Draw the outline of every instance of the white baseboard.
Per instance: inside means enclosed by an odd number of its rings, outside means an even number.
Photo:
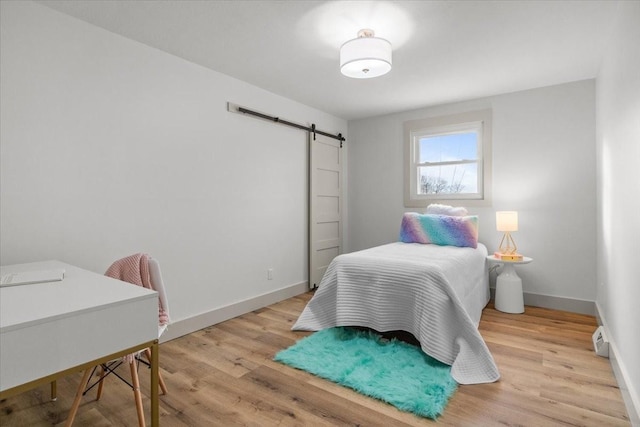
[[[527,305],[571,312],[590,315],[595,315],[595,303],[591,301],[575,299],[563,297],[544,295],[540,294],[524,293],[524,303]]]
[[[562,297],[529,293],[524,293],[524,304],[532,306],[552,309],[596,316],[595,302],[591,301]],[[495,299],[495,288],[491,288],[491,298]]]
[[[305,281],[268,293],[219,308],[185,319],[174,321],[163,335],[160,342],[165,342],[210,326],[267,306],[309,291],[308,282]]]
[[[633,383],[629,380],[628,372],[623,361],[619,357],[619,353],[615,342],[612,337],[613,337],[608,328],[606,320],[603,316],[603,313],[597,303],[595,303],[596,311],[596,317],[599,325],[604,326],[606,335],[609,339],[609,360],[623,397],[632,427],[640,427],[640,390],[635,389]]]

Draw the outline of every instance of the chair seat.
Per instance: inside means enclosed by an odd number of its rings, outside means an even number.
[[[168,325],[164,324],[166,325],[159,325],[158,328],[158,338],[159,338],[165,333],[168,328]]]

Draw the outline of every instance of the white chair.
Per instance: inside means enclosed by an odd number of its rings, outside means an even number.
[[[151,359],[151,350],[147,348],[130,357],[120,359],[104,364],[87,369],[84,373],[79,385],[76,395],[64,427],[70,427],[73,423],[75,417],[82,397],[94,386],[98,385],[96,401],[101,398],[104,381],[108,375],[113,374],[126,383],[133,389],[137,412],[138,417],[139,427],[146,427],[139,382],[138,371],[140,363],[150,367]],[[157,291],[161,307],[163,308],[165,313],[169,314],[168,302],[159,264],[157,260],[150,257],[148,259],[149,272],[152,288]],[[128,360],[130,367],[131,383],[116,372],[116,368]],[[166,385],[162,377],[159,372],[159,386],[162,394],[167,395],[167,390]],[[167,329],[169,321],[164,324],[159,324],[158,329],[158,339]],[[89,384],[91,379],[98,368],[100,368],[99,378],[93,384]],[[144,354],[147,360],[142,360],[141,354]]]

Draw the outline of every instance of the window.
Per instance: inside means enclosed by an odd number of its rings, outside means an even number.
[[[439,201],[445,201],[450,204],[477,205],[490,205],[491,171],[491,110],[484,110],[455,115],[405,122],[405,207],[421,207]]]

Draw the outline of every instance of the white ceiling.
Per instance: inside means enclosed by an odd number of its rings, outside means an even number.
[[[348,120],[373,116],[468,99],[592,78],[596,76],[607,38],[613,24],[618,1],[245,1],[167,0],[153,1],[83,0],[46,0],[42,4],[113,32]],[[363,28],[373,28],[377,36],[388,39],[394,47],[392,72],[374,79],[359,80],[342,76],[339,70],[339,47]]]

